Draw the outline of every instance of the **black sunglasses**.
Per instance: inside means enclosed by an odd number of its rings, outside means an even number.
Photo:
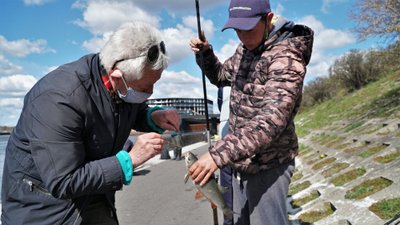
[[[117,63],[118,63],[125,60],[133,59],[145,56],[147,56],[147,60],[151,63],[153,63],[158,59],[160,52],[161,51],[164,55],[166,54],[166,50],[165,45],[163,41],[161,41],[158,45],[154,45],[149,48],[147,52],[148,53],[142,54],[140,55],[135,57],[122,59],[116,61],[113,66],[112,69],[114,69]]]

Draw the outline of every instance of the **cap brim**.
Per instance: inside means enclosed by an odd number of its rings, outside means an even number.
[[[244,18],[229,18],[227,22],[222,29],[222,32],[227,29],[232,28],[232,29],[245,30],[245,31],[253,29],[261,18],[261,15],[260,17]]]

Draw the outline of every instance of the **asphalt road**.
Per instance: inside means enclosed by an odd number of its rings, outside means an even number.
[[[119,220],[121,225],[214,225],[213,216],[210,204],[207,200],[195,200],[194,197],[196,190],[190,179],[185,185],[183,181],[186,170],[184,160],[179,161],[169,160],[159,160],[159,156],[157,156],[149,161],[146,166],[134,174],[132,182],[129,186],[124,186],[122,191],[117,192],[116,199],[116,203]],[[203,145],[200,143],[189,146],[183,148],[183,152],[190,150],[195,154],[200,155],[207,151],[207,145],[204,141]],[[218,209],[218,216],[219,224],[222,224],[222,212]]]

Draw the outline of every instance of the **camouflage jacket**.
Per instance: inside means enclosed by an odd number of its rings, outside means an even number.
[[[214,54],[211,48],[203,53],[204,70],[211,83],[219,87],[231,85],[229,128],[228,134],[209,149],[211,155],[218,166],[230,165],[238,171],[246,173],[256,173],[261,170],[269,169],[294,159],[298,152],[298,141],[295,131],[294,118],[301,104],[303,83],[306,72],[306,67],[311,57],[313,41],[313,31],[308,27],[301,25],[294,25],[289,29],[281,29],[267,39],[264,44],[249,52],[241,43],[237,48],[235,54],[222,64]],[[201,61],[197,54],[196,60],[200,66]]]

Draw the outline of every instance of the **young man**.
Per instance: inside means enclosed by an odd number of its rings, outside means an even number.
[[[118,224],[115,207],[115,191],[130,183],[134,168],[161,152],[163,144],[162,136],[154,132],[139,136],[129,152],[122,150],[131,130],[148,131],[179,130],[179,117],[176,110],[161,110],[157,107],[151,109],[144,103],[152,93],[154,84],[168,64],[164,43],[159,32],[152,26],[142,23],[129,23],[123,25],[112,35],[99,54],[87,55],[76,61],[61,66],[43,77],[26,95],[22,112],[17,125],[11,134],[6,151],[2,188],[2,224],[7,225],[32,224],[44,225],[65,224],[101,224],[114,225]]]
[[[283,225],[288,224],[286,202],[290,180],[294,166],[294,159],[298,152],[298,144],[295,132],[294,119],[301,102],[302,90],[306,67],[310,60],[313,41],[313,30],[303,25],[296,25],[279,17],[274,17],[268,0],[231,0],[229,8],[229,19],[222,30],[233,28],[241,42],[233,55],[223,63],[219,61],[205,37],[203,41],[198,38],[191,39],[190,46],[197,56],[203,53],[205,73],[211,82],[218,87],[225,86],[231,86],[229,132],[223,139],[215,143],[189,170],[194,181],[204,185],[214,172],[225,165],[230,165],[234,170],[233,188],[234,211],[241,214],[234,218],[235,224],[252,225]]]

